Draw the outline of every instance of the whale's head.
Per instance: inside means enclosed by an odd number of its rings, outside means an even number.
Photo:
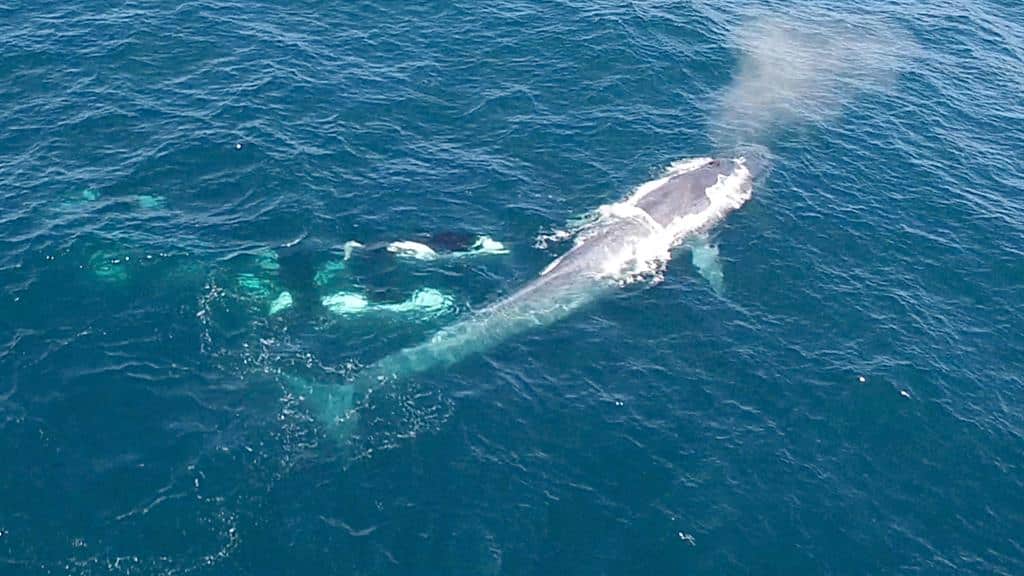
[[[673,165],[665,177],[650,183],[639,190],[634,204],[643,210],[662,226],[668,226],[677,219],[704,213],[712,206],[712,194],[723,186],[736,187],[739,191],[748,195],[753,177],[744,160],[727,158],[702,158]]]

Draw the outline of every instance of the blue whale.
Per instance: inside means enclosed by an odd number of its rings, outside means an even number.
[[[620,286],[657,276],[671,257],[671,251],[685,242],[692,249],[694,261],[713,285],[721,280],[721,267],[717,263],[717,249],[711,249],[704,239],[708,230],[750,199],[756,168],[741,158],[699,158],[674,163],[661,177],[641,185],[625,200],[600,207],[577,232],[572,248],[541,271],[539,276],[508,296],[439,331],[423,343],[393,353],[355,374],[347,384],[316,384],[292,378],[292,387],[310,406],[313,415],[329,427],[343,429],[362,398],[381,387],[427,371],[447,368],[470,356],[493,348],[512,336],[557,322]]]

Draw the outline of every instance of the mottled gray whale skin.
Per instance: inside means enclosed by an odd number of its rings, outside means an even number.
[[[477,311],[467,318],[434,334],[428,341],[388,356],[358,375],[356,393],[364,393],[381,381],[400,378],[439,367],[447,367],[471,355],[490,349],[505,339],[526,330],[556,322],[616,286],[614,279],[595,274],[595,267],[610,253],[614,253],[621,242],[628,241],[651,234],[649,227],[644,221],[623,219],[601,231],[600,236],[574,247],[543,274],[506,298]]]
[[[364,388],[381,379],[398,378],[440,367],[447,367],[470,355],[489,349],[508,337],[529,329],[550,324],[563,318],[618,285],[620,268],[628,263],[631,253],[623,246],[636,246],[661,235],[676,219],[705,212],[712,203],[706,192],[724,178],[736,172],[741,165],[733,159],[712,159],[692,170],[669,176],[666,181],[645,192],[633,203],[641,212],[603,219],[594,225],[586,236],[533,280],[506,298],[482,309],[468,318],[438,332],[426,342],[386,357],[366,370],[359,378]]]
[[[644,184],[627,200],[602,208],[599,216],[578,233],[575,244],[569,251],[549,265],[538,277],[510,295],[437,332],[427,341],[391,354],[356,374],[349,384],[316,394],[307,386],[305,393],[321,397],[326,403],[314,410],[322,419],[342,421],[350,408],[372,390],[415,374],[450,366],[470,356],[490,349],[514,335],[558,321],[617,287],[636,270],[644,270],[648,256],[665,254],[687,237],[705,230],[749,198],[752,177],[741,160],[702,158],[675,165],[663,178]],[[346,414],[337,413],[342,406]]]
[[[667,181],[648,192],[636,201],[636,205],[662,226],[669,226],[674,219],[681,216],[700,213],[709,207],[710,201],[706,191],[717,183],[719,178],[730,175],[737,167],[737,161],[730,159],[715,159],[695,170],[670,176]]]

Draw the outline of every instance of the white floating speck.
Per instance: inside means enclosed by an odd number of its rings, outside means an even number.
[[[678,532],[678,536],[682,541],[687,542],[692,546],[696,546],[694,536],[691,534],[682,532]]]
[[[858,380],[860,383],[864,383],[866,382],[866,378],[862,375],[860,376],[858,376]]]
[[[241,150],[242,148],[242,144],[237,142],[235,146],[236,150]]]
[[[900,395],[906,398],[911,398],[911,396],[909,392],[905,390],[901,390],[900,393]]]

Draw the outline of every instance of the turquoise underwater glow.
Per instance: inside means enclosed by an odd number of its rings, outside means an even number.
[[[1024,13],[1016,0],[968,0],[950,3],[803,1],[309,2],[13,2],[0,7],[0,574],[466,574],[1024,574],[1024,163]],[[678,249],[659,275],[623,287],[556,322],[510,337],[450,367],[426,371],[373,393],[349,421],[329,423],[348,400],[342,388],[366,368],[513,293],[570,248],[576,226],[684,158],[745,155],[766,162],[749,201],[704,237]]]

